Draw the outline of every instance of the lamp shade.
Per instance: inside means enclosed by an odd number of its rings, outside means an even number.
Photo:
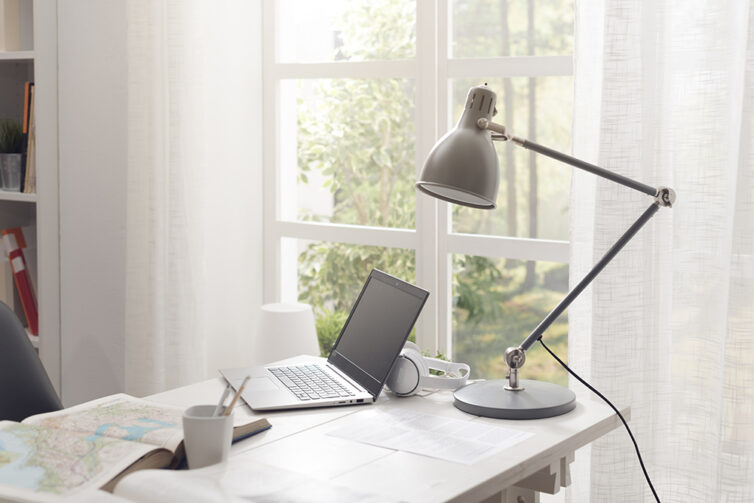
[[[456,126],[436,143],[428,155],[416,186],[421,191],[434,197],[453,203],[476,208],[491,209],[495,208],[499,181],[499,167],[497,154],[494,148],[489,130],[480,128],[476,123],[481,117],[491,121],[495,112],[496,94],[485,85],[473,87],[469,90],[463,112]]]

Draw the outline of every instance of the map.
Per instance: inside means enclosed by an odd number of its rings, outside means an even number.
[[[0,483],[35,491],[64,495],[75,489],[90,485],[101,486],[128,466],[135,460],[152,450],[152,446],[105,437],[84,435],[47,429],[29,425],[4,421],[0,423]]]
[[[90,433],[96,436],[102,436],[147,443],[174,451],[183,438],[182,423],[182,410],[158,405],[123,394],[119,394],[62,411],[37,416],[27,419],[25,423],[51,428]]]
[[[164,447],[173,452],[182,440],[182,410],[161,406],[125,395],[116,395],[65,410],[31,417],[21,423],[0,421],[0,483],[37,492],[63,495],[88,487],[100,487],[156,447]]]

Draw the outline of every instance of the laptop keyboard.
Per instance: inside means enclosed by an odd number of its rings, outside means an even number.
[[[302,365],[298,366],[276,367],[267,369],[301,400],[308,400],[354,396],[354,393],[344,385],[334,379],[325,372],[318,365]]]

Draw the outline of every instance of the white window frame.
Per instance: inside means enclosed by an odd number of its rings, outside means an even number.
[[[264,227],[264,302],[277,302],[284,298],[283,284],[295,277],[297,271],[282,271],[283,238],[339,242],[357,245],[406,248],[416,252],[416,283],[429,290],[431,294],[417,326],[417,342],[422,348],[452,356],[452,255],[457,254],[564,263],[569,262],[569,242],[563,241],[455,233],[451,229],[450,204],[416,193],[416,230],[286,220],[281,217],[281,171],[278,156],[280,139],[280,81],[286,79],[365,78],[404,78],[416,81],[416,173],[417,177],[425,157],[436,141],[447,130],[449,107],[448,81],[453,78],[573,76],[572,56],[532,56],[461,59],[449,59],[449,0],[416,0],[416,60],[304,63],[277,63],[277,1],[264,0],[263,9],[263,69],[263,101]]]

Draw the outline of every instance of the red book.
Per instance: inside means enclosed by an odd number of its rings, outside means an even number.
[[[22,249],[26,246],[21,229],[20,227],[2,230],[2,238],[4,245],[11,267],[16,287],[18,291],[24,313],[28,324],[29,332],[33,335],[38,335],[38,316],[36,299],[29,276],[26,261]]]

